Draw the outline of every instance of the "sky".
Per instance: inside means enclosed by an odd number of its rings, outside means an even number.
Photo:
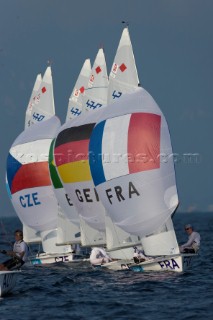
[[[0,216],[16,215],[5,188],[5,172],[7,155],[14,140],[24,129],[25,113],[37,73],[45,73],[48,61],[52,61],[52,68],[56,113],[64,124],[67,111],[68,100],[85,58],[90,58],[92,63],[100,46],[104,47],[108,71],[110,71],[123,28],[122,21],[129,21],[129,30],[141,85],[153,96],[166,117],[169,127],[175,160],[176,179],[180,204],[178,210],[186,212],[201,211],[213,211],[213,151],[211,139],[213,135],[213,32],[213,0],[83,0],[79,1],[67,0],[0,0],[0,137],[1,154],[0,163]]]

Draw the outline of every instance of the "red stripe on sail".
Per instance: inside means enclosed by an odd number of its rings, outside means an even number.
[[[12,182],[11,191],[12,194],[25,189],[37,187],[47,186],[51,185],[51,183],[48,166],[48,162],[36,162],[38,163],[33,163],[22,165],[18,171],[17,172]]]
[[[134,173],[149,170],[156,169],[160,167],[160,134],[161,118],[159,115],[146,113],[136,113],[131,116],[129,125],[128,134],[128,156],[129,173]]]
[[[60,166],[64,164],[65,164],[82,160],[88,160],[89,138],[84,140],[76,141],[69,142],[56,147],[54,153],[56,166]]]

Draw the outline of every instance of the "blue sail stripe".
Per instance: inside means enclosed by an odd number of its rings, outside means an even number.
[[[18,161],[9,153],[7,160],[7,175],[8,185],[11,192],[12,184],[13,180],[17,172],[20,168],[21,166],[22,168],[22,164]]]
[[[90,169],[94,184],[96,186],[106,181],[103,168],[102,159],[102,140],[105,123],[107,121],[103,121],[96,125],[92,132],[90,139],[89,148],[89,161]]]

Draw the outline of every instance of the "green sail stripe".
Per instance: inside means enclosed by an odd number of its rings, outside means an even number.
[[[55,139],[53,139],[53,140],[50,147],[49,154],[49,167],[50,175],[52,182],[53,185],[55,189],[63,188],[63,186],[61,182],[60,178],[57,172],[56,168],[54,164],[54,156],[53,158],[54,147]]]

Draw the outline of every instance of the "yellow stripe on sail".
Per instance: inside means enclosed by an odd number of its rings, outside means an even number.
[[[93,180],[92,179],[90,171],[89,162],[88,160],[83,160],[85,161],[78,161],[65,164],[62,165],[58,167],[58,171],[61,178],[64,183],[71,183],[87,181]]]

